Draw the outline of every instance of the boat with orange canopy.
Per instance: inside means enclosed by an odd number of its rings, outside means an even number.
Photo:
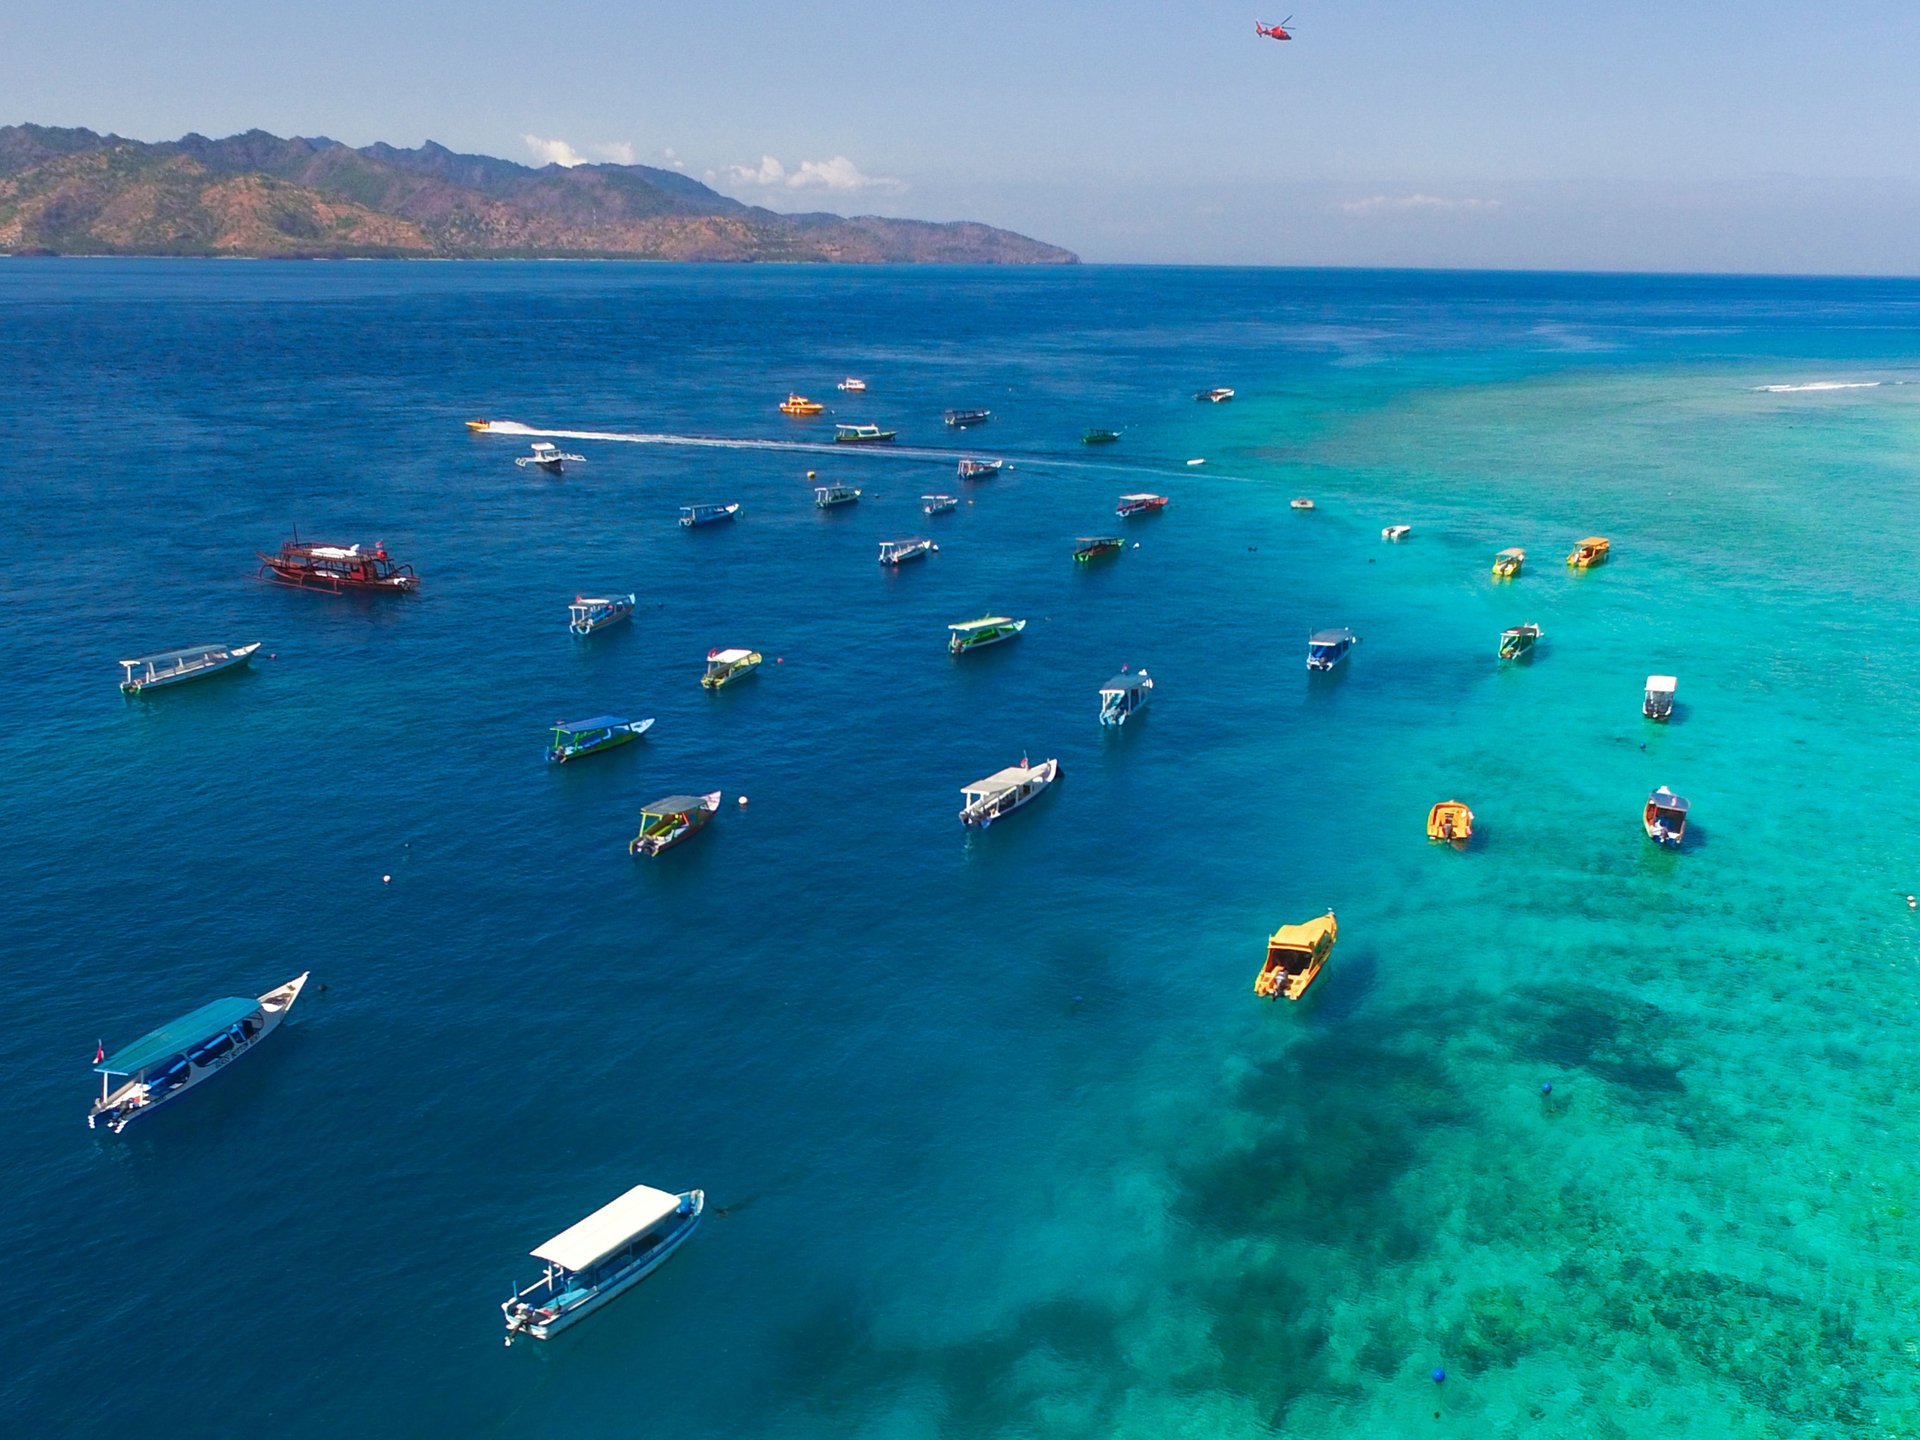
[[[1303,924],[1283,925],[1270,936],[1265,962],[1254,986],[1255,994],[1264,998],[1298,1000],[1316,977],[1330,955],[1337,936],[1337,926],[1334,914],[1330,909],[1325,915]]]
[[[1437,803],[1431,807],[1427,822],[1427,837],[1433,841],[1463,846],[1471,839],[1474,819],[1473,811],[1464,803],[1454,799]]]

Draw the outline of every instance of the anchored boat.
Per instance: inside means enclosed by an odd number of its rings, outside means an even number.
[[[1092,428],[1085,431],[1082,437],[1082,443],[1089,445],[1115,443],[1121,438],[1119,432],[1107,429]]]
[[[1643,825],[1648,836],[1663,846],[1677,848],[1682,844],[1689,816],[1690,801],[1673,793],[1666,785],[1655,790],[1649,797],[1643,812]]]
[[[928,494],[921,497],[923,512],[929,516],[954,511],[958,504],[958,497],[942,494]]]
[[[1229,387],[1215,387],[1195,393],[1194,397],[1196,401],[1216,404],[1230,401],[1235,397],[1236,391]]]
[[[996,820],[1030,802],[1059,777],[1058,759],[1049,759],[1036,766],[1028,766],[1024,760],[1020,765],[1006,768],[962,789],[964,804],[958,816],[964,825],[986,828]]]
[[[841,484],[814,487],[814,502],[817,508],[828,509],[857,502],[861,497],[863,492],[860,488]]]
[[[664,1263],[696,1228],[704,1212],[704,1192],[696,1189],[676,1195],[640,1184],[530,1252],[547,1266],[541,1278],[503,1302],[507,1346],[519,1335],[546,1340],[632,1288]]]
[[[252,1049],[282,1022],[308,980],[307,972],[255,999],[236,997],[212,1001],[106,1056],[103,1049],[93,1067],[102,1077],[101,1097],[88,1109],[88,1128],[104,1125],[117,1134],[138,1118],[186,1093]],[[111,1084],[115,1076],[124,1080],[117,1088]]]
[[[739,648],[709,650],[706,667],[700,683],[707,689],[716,690],[754,673],[763,660],[761,653]]]
[[[1411,525],[1400,524],[1384,527],[1381,532],[1382,538],[1389,541],[1399,541],[1411,533],[1412,529]]]
[[[1116,727],[1122,726],[1134,715],[1149,705],[1154,689],[1154,682],[1144,668],[1136,672],[1118,674],[1099,688],[1100,700],[1099,720],[1103,726]]]
[[[1474,820],[1473,813],[1467,805],[1456,800],[1438,802],[1431,807],[1427,821],[1427,837],[1432,841],[1463,846],[1471,838]]]
[[[588,636],[601,629],[631,618],[636,606],[636,594],[630,593],[624,596],[592,597],[577,596],[569,607],[569,630],[575,635]]]
[[[1610,540],[1605,537],[1594,536],[1579,541],[1565,559],[1570,567],[1582,569],[1590,568],[1602,564],[1608,559],[1610,551]]]
[[[644,734],[655,722],[651,717],[637,722],[623,717],[605,715],[572,722],[557,722],[553,728],[553,739],[548,749],[547,758],[551,763],[563,763],[628,743]]]
[[[120,689],[128,695],[143,694],[149,690],[201,679],[231,669],[246,666],[260,647],[260,641],[237,647],[221,645],[196,646],[118,662],[124,669]]]
[[[966,428],[984,423],[991,418],[991,411],[986,409],[949,409],[944,412],[944,422],[947,426],[955,428]]]
[[[1115,514],[1123,518],[1129,518],[1137,515],[1155,513],[1169,505],[1169,497],[1147,493],[1137,493],[1120,496]]]
[[[1672,717],[1677,687],[1677,678],[1669,675],[1651,675],[1647,678],[1642,713],[1648,718],[1658,721],[1667,721]]]
[[[817,416],[823,414],[826,408],[823,403],[815,401],[791,391],[789,395],[778,407],[781,412],[790,416],[801,417]]]
[[[1333,911],[1329,910],[1325,915],[1305,924],[1283,925],[1270,936],[1265,961],[1253,987],[1257,996],[1276,1000],[1283,996],[1291,1001],[1300,999],[1329,958],[1337,937],[1337,925]]]
[[[328,592],[405,593],[417,589],[421,582],[410,566],[392,561],[381,541],[369,550],[358,544],[342,547],[299,542],[296,538],[283,544],[276,556],[259,553],[261,577],[291,586]]]
[[[1290,508],[1301,511],[1311,511],[1316,509],[1316,504],[1311,498],[1299,497],[1290,501]]]
[[[712,792],[702,796],[668,796],[642,808],[639,831],[629,845],[629,854],[654,856],[679,843],[706,825],[717,811],[722,797],[721,792]]]
[[[1502,632],[1498,646],[1498,657],[1503,660],[1512,660],[1530,656],[1543,634],[1542,628],[1537,624],[1529,622],[1518,626],[1508,628]]]
[[[1001,616],[986,616],[975,620],[949,625],[950,636],[949,643],[950,652],[956,655],[1014,638],[1024,630],[1028,621]]]
[[[1516,546],[1500,551],[1496,556],[1492,565],[1492,575],[1496,578],[1512,578],[1520,574],[1525,558],[1525,550]]]
[[[963,481],[974,481],[994,478],[1006,467],[1003,459],[980,459],[968,457],[960,460],[957,469],[958,478]]]
[[[1078,537],[1074,552],[1074,559],[1078,562],[1084,563],[1100,556],[1116,553],[1124,549],[1125,542],[1122,537],[1102,536],[1098,537]]]
[[[895,441],[898,432],[882,429],[876,424],[844,424],[835,424],[835,443],[885,443]]]
[[[557,475],[563,473],[567,463],[585,463],[584,455],[561,451],[556,445],[549,442],[533,442],[530,447],[530,454],[515,458],[515,464],[521,468],[538,468]]]
[[[1349,628],[1333,628],[1315,632],[1310,635],[1307,668],[1316,671],[1331,671],[1346,658],[1360,638]]]
[[[904,562],[925,557],[939,548],[935,542],[926,538],[914,538],[909,540],[880,542],[878,560],[881,565],[898,566]]]
[[[688,528],[732,521],[736,518],[741,509],[739,501],[725,504],[697,504],[680,507],[679,525]]]
[[[868,389],[867,384],[864,380],[853,377],[848,377],[839,382],[837,389],[849,393],[863,393]]]

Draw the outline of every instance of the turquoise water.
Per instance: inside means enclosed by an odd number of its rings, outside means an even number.
[[[1915,510],[1920,458],[1920,284],[1083,268],[1075,272],[19,262],[0,268],[0,477],[11,555],[0,575],[11,722],[0,735],[8,1175],[0,1215],[15,1282],[0,1403],[30,1433],[186,1432],[239,1417],[281,1433],[849,1436],[1916,1435],[1915,911]],[[706,1189],[718,1214],[644,1287],[553,1344],[500,1347],[498,1306],[531,1246],[636,1182]],[[311,967],[317,988],[260,1057],[118,1138],[86,1131],[90,1057],[214,995],[257,992]],[[465,433],[475,414],[555,429],[779,439],[823,432],[772,410],[792,387],[938,448],[948,405],[996,410],[965,442],[1016,464],[949,517],[918,512],[952,468],[896,456],[571,441],[589,460],[558,483],[513,468],[525,441]],[[416,599],[361,605],[256,584],[252,555],[301,533],[386,543],[426,577]],[[201,639],[258,640],[274,655],[249,673],[128,704],[114,660]],[[1305,1002],[1275,1008],[1250,995],[1267,931],[1332,905],[1341,945]],[[1058,789],[985,836],[957,825],[958,787],[1025,754],[1062,759]],[[624,853],[642,801],[719,787],[729,801],[709,831],[654,863]],[[659,717],[644,741],[560,770],[540,757],[549,722],[608,709]],[[1073,565],[1073,536],[1110,530],[1114,495],[1143,487],[1174,496],[1110,563]],[[1120,735],[1100,732],[1095,688],[1123,662],[1155,673],[1155,706]],[[639,591],[636,621],[582,645],[563,626],[580,588]],[[1020,641],[953,661],[943,625],[994,608],[1032,620]],[[1660,782],[1695,802],[1687,850],[1655,852],[1637,811]],[[716,697],[694,683],[708,648],[760,648],[765,672]],[[1426,844],[1426,806],[1457,795],[1482,826],[1465,854]],[[1365,637],[1343,671],[1309,681],[1304,634],[1340,623]],[[924,532],[941,553],[895,576],[873,563],[876,541]],[[1547,634],[1530,664],[1497,665],[1497,632],[1531,619]],[[1680,675],[1676,723],[1640,719],[1648,672]],[[682,533],[679,504],[739,498],[738,525]],[[867,488],[857,508],[816,513],[805,470]],[[1576,575],[1559,558],[1583,534],[1612,536],[1612,564]],[[1492,552],[1521,544],[1521,579],[1491,582]],[[1091,424],[1126,428],[1112,453],[1075,443]],[[830,387],[846,372],[873,384],[852,408]]]

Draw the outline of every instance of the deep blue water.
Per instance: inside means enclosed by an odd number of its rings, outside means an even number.
[[[14,1280],[0,1406],[27,1434],[190,1433],[241,1420],[277,1433],[825,1436],[1530,1434],[1759,1436],[1916,1433],[1914,1007],[1916,502],[1920,481],[1920,283],[1415,273],[18,261],[0,267],[0,591],[9,723],[0,729],[7,1171],[0,1225]],[[639,1181],[705,1189],[718,1214],[646,1285],[556,1342],[502,1349],[497,1306],[537,1242]],[[256,993],[310,968],[316,985],[260,1055],[117,1138],[85,1129],[92,1057],[215,995]],[[554,430],[786,440],[826,434],[773,409],[791,388],[900,429],[903,444],[1008,456],[1016,468],[930,520],[916,497],[956,486],[949,459],[572,440],[588,461],[557,482],[513,467],[526,438],[467,434],[471,416]],[[384,543],[426,577],[418,597],[372,604],[259,584],[253,552],[302,536]],[[1267,930],[1332,905],[1341,946],[1305,1002],[1275,1009],[1250,995]],[[115,660],[203,640],[261,641],[253,671],[128,703]],[[1026,755],[1062,759],[1058,790],[983,836],[955,823],[961,785]],[[625,854],[642,801],[712,788],[728,797],[711,829],[658,861]],[[646,740],[560,771],[542,762],[551,721],[605,710],[658,717]],[[1096,726],[1097,685],[1124,662],[1159,678],[1154,708],[1120,735]],[[1659,782],[1695,799],[1694,845],[1654,853],[1636,816]],[[564,630],[576,590],[637,590],[636,621],[582,644]],[[1032,621],[1018,642],[953,660],[943,627],[993,608]],[[1426,805],[1457,794],[1481,815],[1466,854],[1427,847]],[[709,647],[762,650],[763,674],[717,696],[695,683]],[[1366,637],[1342,672],[1309,682],[1303,636],[1337,623]],[[873,563],[877,541],[925,532],[941,553],[897,575]],[[1678,722],[1640,720],[1642,678],[1681,674]],[[1124,526],[1137,550],[1076,567],[1073,537]],[[850,511],[816,512],[807,469],[866,488]],[[738,499],[737,525],[683,533],[681,503]],[[1575,576],[1559,556],[1589,532],[1613,537],[1613,563]],[[1501,627],[1546,626],[1531,664],[1493,662]],[[1114,496],[1138,488],[1174,496],[1159,518],[1114,522]],[[994,421],[956,438],[939,412],[977,403]],[[1489,581],[1494,550],[1528,548],[1519,582]],[[1089,425],[1125,427],[1110,452],[1077,443]]]

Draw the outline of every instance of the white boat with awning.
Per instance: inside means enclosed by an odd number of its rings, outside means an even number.
[[[515,463],[520,468],[538,468],[553,474],[562,474],[567,463],[585,463],[584,455],[563,451],[550,442],[534,442],[530,447],[530,454],[516,458]]]
[[[1677,678],[1670,675],[1651,675],[1647,677],[1642,713],[1648,718],[1660,721],[1669,720],[1672,716],[1677,688]]]
[[[704,1192],[698,1189],[676,1194],[639,1184],[531,1251],[532,1257],[546,1263],[543,1276],[502,1303],[508,1346],[518,1334],[546,1340],[626,1291],[657,1269],[692,1232],[704,1213]]]
[[[122,691],[130,695],[203,678],[233,668],[246,666],[260,647],[260,641],[241,646],[211,645],[195,646],[118,662],[123,668]]]
[[[964,805],[958,816],[964,825],[985,828],[996,820],[1033,800],[1059,777],[1058,759],[1048,759],[1035,766],[1026,765],[1024,758],[1020,765],[1008,767],[962,789]]]

